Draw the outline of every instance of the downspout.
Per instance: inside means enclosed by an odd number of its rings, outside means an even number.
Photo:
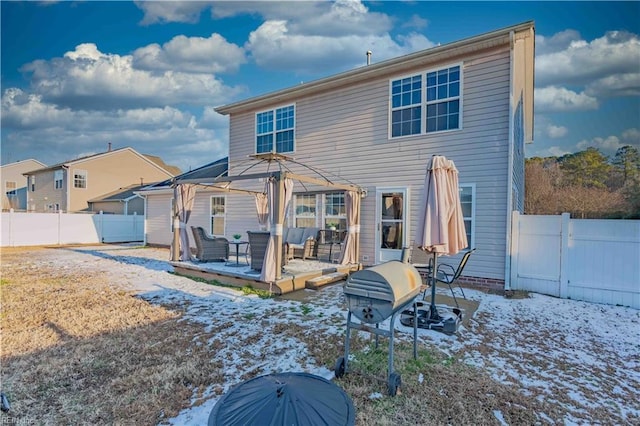
[[[67,214],[70,210],[70,199],[71,181],[70,170],[68,166],[66,165],[62,165],[62,169],[65,170],[64,177],[66,181],[65,200],[65,207]]]
[[[513,192],[514,144],[514,54],[513,54],[515,39],[514,32],[511,30],[509,34],[510,44],[509,54],[510,52],[509,89],[509,105],[508,148],[508,163],[507,186],[506,221],[505,269],[504,274],[505,290],[511,290],[511,239]]]

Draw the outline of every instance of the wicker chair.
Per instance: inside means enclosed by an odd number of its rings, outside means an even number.
[[[270,232],[266,231],[247,231],[249,243],[250,261],[251,269],[261,271],[263,266],[265,254],[270,236]],[[286,246],[284,242],[282,248],[282,266],[287,265]]]
[[[209,236],[202,227],[192,227],[191,227],[194,237],[197,251],[196,256],[199,262],[220,261],[226,261],[229,256],[229,243],[226,238],[222,237]]]

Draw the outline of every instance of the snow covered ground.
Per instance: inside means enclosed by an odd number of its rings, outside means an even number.
[[[497,381],[514,384],[529,396],[563,405],[571,413],[564,424],[582,424],[592,410],[611,413],[629,423],[640,416],[640,311],[629,308],[566,300],[533,294],[529,298],[513,299],[472,290],[465,290],[466,297],[478,302],[479,306],[467,326],[461,326],[457,334],[452,336],[419,328],[419,339],[486,371]],[[185,307],[185,319],[202,323],[206,327],[225,319],[241,317],[249,319],[267,316],[286,323],[302,303],[291,300],[265,300],[252,296],[245,296],[236,290],[211,286],[167,273],[173,269],[168,262],[168,250],[114,245],[50,250],[44,261],[71,268],[110,274],[114,282],[136,292],[151,303],[177,303]],[[226,373],[230,379],[225,391],[237,382],[237,378],[264,367],[268,359],[268,369],[272,371],[304,371],[331,379],[333,372],[308,360],[306,348],[298,342],[260,332],[261,321],[225,321],[226,326],[220,330],[219,338],[225,342],[220,358],[225,360]],[[338,304],[342,294],[342,286],[334,285],[313,293],[304,304],[312,304],[317,323],[305,325],[317,328],[319,333],[344,335],[346,312]],[[206,424],[210,412],[218,398],[212,394],[205,403],[189,408],[169,421],[174,425]],[[251,346],[234,344],[237,335],[255,334],[256,338]],[[395,329],[408,332],[396,334],[410,336],[411,330],[398,322]],[[255,361],[247,362],[247,355]]]

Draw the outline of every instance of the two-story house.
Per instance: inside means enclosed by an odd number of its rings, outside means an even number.
[[[41,168],[25,173],[28,180],[28,210],[40,212],[57,211],[79,212],[89,210],[88,201],[118,189],[132,185],[163,181],[180,173],[179,169],[173,166],[166,165],[161,159],[155,156],[141,154],[129,147],[125,147],[71,160],[48,167]]]
[[[19,210],[26,210],[27,206],[27,179],[23,173],[36,169],[46,167],[46,165],[34,159],[28,159],[4,165],[0,167],[1,184],[3,189],[2,196],[2,210],[5,211],[10,209]]]
[[[229,140],[228,173],[233,187],[256,191],[264,190],[264,182],[232,178],[241,171],[251,167],[251,173],[267,172],[272,163],[248,165],[247,159],[260,154],[279,153],[296,160],[285,165],[288,171],[300,174],[320,171],[326,176],[337,176],[364,189],[360,217],[359,263],[370,265],[400,258],[403,248],[413,244],[427,165],[432,155],[443,155],[454,161],[459,171],[459,187],[469,247],[478,249],[464,271],[467,281],[497,287],[504,285],[510,275],[509,250],[512,211],[523,211],[524,183],[524,144],[533,141],[533,108],[535,32],[533,21],[520,24],[384,61],[216,108],[217,113],[229,116]],[[326,228],[334,224],[343,229],[346,225],[345,194],[339,190],[296,183],[285,226],[312,226]],[[215,194],[198,192],[190,221],[213,224],[213,198],[224,205],[225,229],[216,231],[212,225],[205,228],[211,233],[227,236],[258,228],[254,197],[232,192]],[[460,254],[449,259],[447,263],[458,264]],[[164,214],[171,212],[165,205]]]

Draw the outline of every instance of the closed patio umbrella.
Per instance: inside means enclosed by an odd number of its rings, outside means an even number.
[[[458,187],[458,172],[453,161],[447,159],[443,156],[434,156],[430,160],[427,166],[422,202],[418,219],[416,239],[416,245],[420,249],[433,254],[433,266],[431,288],[432,292],[430,314],[430,319],[435,321],[439,320],[435,302],[437,259],[439,254],[445,254],[454,255],[467,246],[467,242]]]

